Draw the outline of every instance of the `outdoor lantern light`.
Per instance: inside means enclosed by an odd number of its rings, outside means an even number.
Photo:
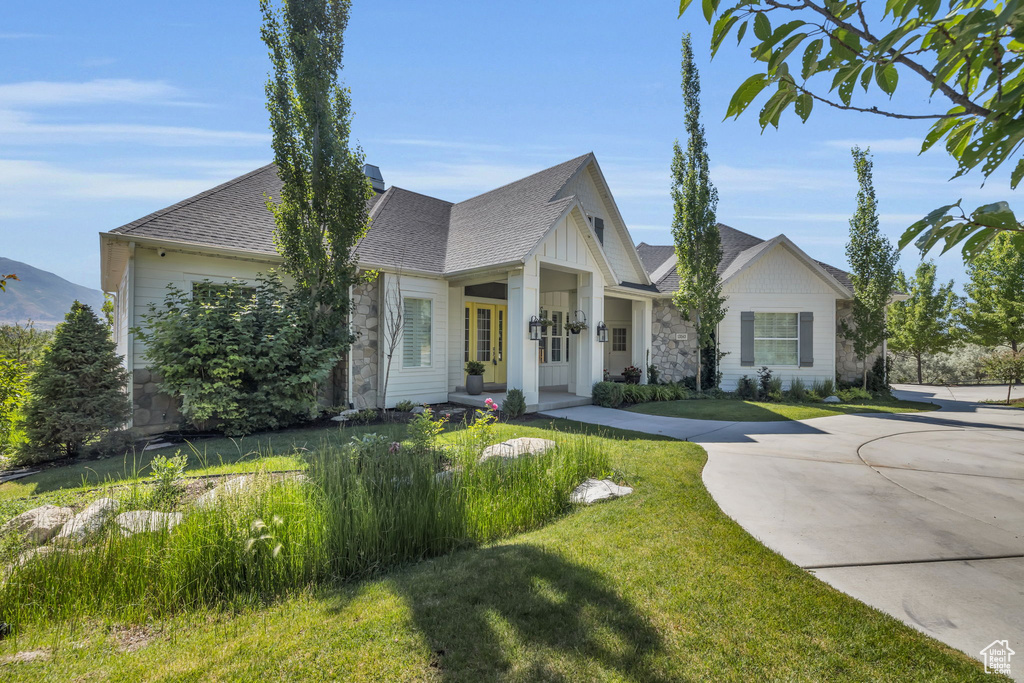
[[[597,341],[603,343],[608,342],[608,329],[604,321],[598,323],[596,329],[597,337]]]
[[[531,341],[540,341],[542,332],[541,320],[536,316],[531,316],[529,323],[529,336]]]

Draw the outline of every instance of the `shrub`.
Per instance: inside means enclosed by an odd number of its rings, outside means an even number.
[[[465,371],[467,375],[483,375],[486,369],[484,364],[482,362],[475,360],[469,360],[465,366]]]
[[[509,419],[517,419],[526,413],[527,407],[522,389],[514,388],[507,391],[504,401],[501,406],[501,412]]]
[[[620,406],[624,400],[623,391],[623,385],[612,382],[598,382],[593,385],[592,392],[592,400],[595,405],[610,408],[616,408]]]
[[[640,368],[632,365],[623,368],[623,378],[627,384],[638,384],[642,376],[642,372]]]
[[[43,352],[35,372],[28,381],[29,398],[25,406],[25,432],[29,442],[24,460],[38,461],[60,456],[77,456],[86,443],[125,423],[130,413],[130,404],[127,392],[128,374],[115,350],[115,343],[110,337],[108,328],[96,316],[88,306],[76,301],[62,323],[56,329],[51,343]]]
[[[968,344],[944,353],[922,355],[922,378],[925,383],[938,384],[958,384],[984,381],[988,376],[984,366],[984,359],[993,349],[973,344]],[[897,383],[916,383],[917,379],[916,359],[910,354],[895,354],[889,379]]]
[[[22,440],[22,431],[19,427],[22,405],[28,394],[27,384],[28,378],[27,365],[11,358],[0,358],[0,457],[12,453]]]
[[[792,378],[787,392],[787,396],[790,400],[800,402],[806,401],[808,398],[808,390],[805,384],[801,378]]]
[[[629,384],[622,385],[623,397],[624,402],[629,403],[636,404],[648,402],[652,400],[654,387],[649,385]]]
[[[891,394],[891,387],[887,381],[887,377],[891,376],[892,366],[892,357],[888,355],[879,355],[876,359],[868,373],[867,384],[867,388],[870,392],[885,394]]]
[[[870,400],[874,397],[872,394],[861,387],[851,387],[849,388],[840,390],[836,395],[838,396],[843,403],[852,403],[864,400]]]
[[[395,410],[399,412],[410,412],[416,407],[414,403],[409,400],[404,400],[396,403]]]
[[[667,400],[684,400],[691,397],[691,393],[684,384],[676,382],[666,385],[666,386],[671,393],[671,398]]]
[[[1024,351],[1014,351],[1010,349],[1003,349],[992,354],[984,360],[984,366],[987,373],[991,376],[1003,382],[1008,385],[1006,404],[1010,404],[1013,385],[1024,380]]]
[[[242,435],[259,430],[280,428],[318,415],[317,388],[333,369],[343,347],[314,348],[307,342],[311,335],[302,295],[287,290],[275,272],[259,277],[254,286],[235,281],[225,284],[206,282],[195,284],[195,294],[171,286],[161,306],[151,304],[141,327],[132,330],[147,346],[147,356],[161,377],[161,389],[182,399],[182,413],[197,427],[220,430],[229,435]]]
[[[417,452],[426,452],[436,449],[437,440],[443,431],[448,419],[446,415],[437,420],[433,420],[433,410],[426,407],[423,412],[414,416],[407,426],[407,436],[413,449]]]
[[[147,507],[158,508],[168,507],[175,501],[183,490],[181,483],[181,478],[187,466],[187,456],[178,450],[174,457],[168,458],[162,455],[158,455],[153,458],[149,466],[151,470],[150,477],[154,485],[149,497]]]
[[[353,424],[364,425],[370,424],[377,420],[379,416],[378,410],[373,408],[365,408],[358,411],[357,413],[350,415],[348,421]]]
[[[831,378],[826,378],[822,380],[816,380],[812,385],[811,392],[817,395],[822,399],[835,395],[836,389],[835,381]]]
[[[758,393],[761,398],[764,399],[771,393],[773,380],[771,371],[767,366],[763,366],[757,370],[758,386]]]
[[[744,375],[738,380],[736,392],[737,398],[745,400],[757,400],[758,393],[757,384],[754,380],[747,375]]]

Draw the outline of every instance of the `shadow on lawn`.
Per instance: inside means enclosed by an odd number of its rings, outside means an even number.
[[[393,588],[405,597],[411,607],[417,627],[423,632],[434,654],[430,665],[450,680],[481,680],[499,678],[511,673],[519,680],[571,680],[548,660],[573,659],[568,668],[583,664],[600,667],[637,680],[665,680],[649,670],[649,657],[662,649],[661,637],[641,612],[610,588],[606,579],[592,570],[572,563],[560,555],[527,544],[479,549],[454,557],[454,564],[439,563],[435,571],[420,571],[392,581]],[[513,660],[517,646],[523,648]]]

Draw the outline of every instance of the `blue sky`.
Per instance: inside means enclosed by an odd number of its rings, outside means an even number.
[[[807,125],[788,114],[779,130],[759,131],[755,109],[737,120],[722,121],[731,93],[755,69],[746,52],[727,44],[712,62],[708,57],[708,28],[698,11],[677,20],[674,2],[356,2],[346,37],[345,81],[353,90],[354,134],[370,162],[380,166],[386,182],[455,202],[590,150],[596,153],[636,242],[668,243],[672,208],[668,192],[672,140],[684,134],[678,70],[681,33],[692,30],[698,54],[713,179],[720,190],[719,221],[766,238],[783,232],[816,258],[841,266],[856,186],[848,148],[855,143],[872,146],[883,230],[895,241],[904,227],[935,207],[963,196],[968,207],[1011,197],[1004,174],[981,187],[980,175],[947,183],[956,166],[942,151],[916,156],[926,124],[817,109]],[[99,282],[98,234],[271,161],[263,88],[268,66],[256,2],[179,2],[146,4],[45,2],[11,4],[0,22],[0,253],[95,288]],[[941,278],[963,280],[963,267],[955,254],[939,259]],[[912,90],[906,76],[900,92],[912,108],[929,109],[926,90]],[[907,251],[901,265],[912,270],[920,257]]]

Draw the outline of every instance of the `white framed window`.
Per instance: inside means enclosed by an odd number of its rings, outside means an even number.
[[[627,345],[628,329],[624,327],[612,327],[612,352],[626,352],[628,349]]]
[[[799,313],[754,312],[754,364],[758,366],[799,366]]]
[[[432,364],[432,299],[405,297],[403,301],[403,367],[407,368],[428,367]]]
[[[569,362],[569,330],[564,326],[568,319],[568,310],[555,310],[541,309],[541,318],[549,318],[553,324],[542,329],[538,349],[538,360],[540,364],[564,364]]]

